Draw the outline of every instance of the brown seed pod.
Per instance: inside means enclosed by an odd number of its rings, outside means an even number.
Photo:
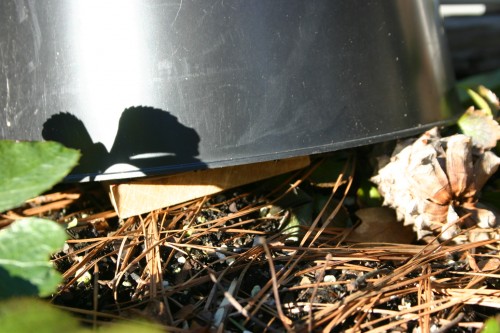
[[[480,152],[473,152],[473,144],[471,138],[465,135],[459,134],[441,139],[437,128],[433,128],[415,140],[407,140],[399,144],[389,163],[380,169],[377,175],[371,179],[378,187],[379,191],[384,197],[384,205],[389,206],[395,209],[399,220],[404,221],[405,225],[412,225],[419,238],[432,234],[440,234],[441,240],[449,240],[460,232],[460,226],[465,220],[468,228],[472,224],[484,228],[490,228],[497,225],[495,214],[486,208],[477,206],[477,195],[490,176],[494,174],[500,165],[500,158],[490,151]]]

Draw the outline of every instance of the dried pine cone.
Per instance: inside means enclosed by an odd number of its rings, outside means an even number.
[[[379,192],[384,196],[384,205],[395,208],[399,220],[403,220],[405,225],[412,225],[419,239],[429,235],[441,234],[439,239],[448,240],[454,237],[460,232],[461,228],[476,225],[482,228],[491,228],[497,226],[497,220],[494,213],[487,209],[478,207],[477,195],[490,176],[494,174],[500,165],[500,158],[490,151],[473,150],[471,138],[465,135],[458,134],[441,139],[437,128],[433,128],[416,140],[408,140],[398,144],[389,163],[379,170],[378,174],[370,179],[378,185]]]

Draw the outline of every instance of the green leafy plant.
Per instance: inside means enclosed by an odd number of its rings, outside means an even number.
[[[462,115],[458,121],[458,124],[462,132],[472,138],[472,142],[475,147],[481,149],[491,149],[495,147],[497,142],[500,138],[500,125],[496,122],[491,114],[483,110],[476,110],[472,107]]]
[[[481,331],[481,333],[500,333],[500,322],[499,320],[500,318],[490,318],[486,320],[483,327]]]
[[[0,230],[0,298],[16,296],[46,296],[53,292],[60,281],[60,276],[49,261],[50,254],[63,247],[66,236],[64,229],[52,221],[36,218],[28,218],[16,221],[6,228]],[[0,180],[0,211],[10,209],[50,188],[68,174],[76,164],[80,155],[78,151],[66,148],[60,144],[53,142],[30,142],[0,141],[0,169],[2,173]]]
[[[13,296],[49,296],[57,287],[61,280],[60,274],[53,268],[51,263],[48,259],[52,253],[63,247],[66,237],[64,229],[52,221],[36,218],[28,218],[16,221],[7,228],[0,230],[0,298],[5,298]]]
[[[459,98],[465,107],[468,107],[472,102],[474,103],[472,96],[471,98],[470,90],[477,90],[477,87],[482,86],[488,87],[491,91],[496,92],[500,92],[500,69],[498,69],[493,71],[469,77],[465,79],[460,81],[457,85]]]
[[[498,140],[500,140],[500,126],[495,119],[500,108],[500,103],[496,95],[490,90],[482,86],[478,86],[477,91],[469,88],[467,91],[471,98],[479,109],[471,107],[459,118],[458,125],[461,131],[472,138],[473,145],[481,150],[486,149],[491,149],[495,147]]]
[[[19,298],[6,301],[0,303],[0,326],[3,332],[11,332],[15,333],[28,332],[50,333],[55,332],[65,332],[88,333],[93,331],[87,328],[81,327],[76,319],[68,314],[44,302],[30,298]],[[146,333],[156,333],[161,331],[157,326],[141,322],[124,322],[111,325],[99,330],[106,333],[123,332]]]
[[[26,200],[37,195],[50,188],[68,174],[71,169],[76,165],[80,155],[78,151],[64,147],[63,145],[53,142],[19,142],[6,140],[0,142],[0,170],[2,170],[2,177],[0,177],[0,212],[13,208],[21,204]]]
[[[89,332],[90,330],[80,327],[77,320],[70,315],[36,298],[26,298],[26,296],[48,296],[54,292],[61,280],[61,276],[55,269],[49,259],[51,254],[63,247],[66,237],[65,229],[53,221],[37,218],[25,218],[14,222],[6,228],[0,230],[0,300],[0,326],[4,332],[53,332],[57,331],[74,332]],[[0,141],[0,169],[2,173],[0,180],[0,212],[14,208],[31,198],[49,189],[64,178],[77,163],[80,153],[54,142],[30,142]],[[122,331],[151,333],[161,331],[156,326],[133,323],[124,323],[107,327],[103,331],[108,333]]]

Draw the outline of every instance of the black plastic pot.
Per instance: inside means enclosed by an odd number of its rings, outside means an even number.
[[[447,53],[443,46],[437,11],[432,1],[347,0],[343,1],[320,0],[130,1],[47,0],[43,1],[4,0],[0,4],[0,133],[2,139],[35,140],[55,140],[82,151],[83,159],[68,179],[75,180],[124,178],[201,168],[233,165],[331,151],[406,136],[452,119],[456,101]]]

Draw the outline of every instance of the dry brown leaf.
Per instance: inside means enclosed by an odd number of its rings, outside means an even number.
[[[353,242],[373,242],[390,243],[409,244],[415,239],[415,235],[413,232],[411,227],[405,226],[398,222],[394,210],[384,207],[371,207],[358,210],[355,215],[361,220],[361,225],[351,232],[346,241]]]
[[[498,169],[500,165],[500,158],[490,151],[487,151],[480,155],[474,164],[474,179],[476,191],[482,189],[484,185],[487,181]]]
[[[500,258],[487,258],[477,262],[477,264],[480,270],[484,272],[491,271],[495,271],[499,269],[500,265]]]
[[[413,144],[399,154],[408,153],[403,155],[407,161],[407,166],[398,173],[404,172],[404,175],[408,180],[413,189],[413,195],[419,198],[425,197],[439,204],[445,204],[449,202],[451,198],[450,189],[450,185],[445,171],[439,162],[438,158],[444,154],[441,147],[436,145],[436,141],[440,139],[436,129],[429,131],[431,135],[425,135],[420,138]]]
[[[461,208],[466,212],[471,214],[470,219],[473,219],[473,224],[485,229],[488,228],[492,228],[496,226],[496,217],[494,213],[488,209],[470,205]]]
[[[404,141],[395,151],[396,153],[388,164],[381,168],[376,176],[372,177],[372,181],[378,185],[378,190],[384,198],[384,205],[392,207],[396,210],[398,219],[404,221],[404,225],[412,225],[419,238],[433,234],[440,234],[440,238],[444,240],[450,240],[460,233],[460,224],[465,221],[465,227],[476,225],[482,228],[490,228],[496,226],[497,222],[494,214],[488,209],[477,207],[477,199],[476,195],[488,179],[498,168],[500,164],[500,159],[490,151],[473,153],[472,139],[466,135],[458,134],[444,138],[440,138],[439,131],[435,128],[425,133],[418,139],[411,141]]]
[[[446,142],[446,168],[452,193],[455,196],[459,196],[462,194],[468,195],[470,193],[467,193],[474,182],[472,181],[473,175],[472,150],[472,145],[471,138],[464,135],[452,135]],[[475,192],[472,188],[472,196]]]

